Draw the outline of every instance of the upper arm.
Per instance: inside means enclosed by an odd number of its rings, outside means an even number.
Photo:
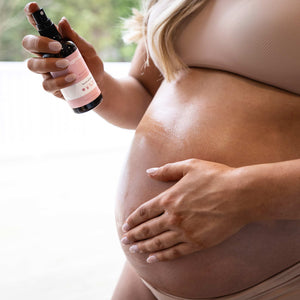
[[[163,79],[163,76],[156,66],[154,64],[150,56],[149,61],[149,66],[145,66],[145,64],[147,57],[146,49],[143,40],[138,45],[131,63],[131,67],[129,73],[129,75],[133,77],[140,82],[141,85],[146,89],[149,94],[153,97],[158,89]]]

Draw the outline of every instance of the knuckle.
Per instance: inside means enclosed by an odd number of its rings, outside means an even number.
[[[80,40],[84,40],[83,39],[77,32],[77,30],[76,32],[73,28],[71,29],[74,36],[74,41],[76,45],[76,41]]]
[[[172,226],[178,226],[180,225],[182,221],[182,216],[181,218],[180,214],[176,213],[173,213],[169,218],[169,224]]]
[[[150,252],[151,251],[149,246],[146,244],[147,245],[139,244],[138,245],[139,253],[143,254],[144,253]]]
[[[86,44],[89,49],[90,52],[91,50],[91,53],[94,49],[93,45],[90,43],[86,41]]]
[[[42,58],[44,59],[40,59],[36,62],[38,63],[41,70],[43,70],[43,73],[46,73],[50,71],[47,69],[49,69],[48,65],[49,61],[47,58]]]
[[[166,172],[170,171],[170,168],[172,164],[170,163],[168,163],[164,165],[162,169],[164,169],[162,170]]]
[[[127,219],[126,222],[130,227],[133,227],[134,226],[134,222],[133,217],[132,219],[131,217]]]
[[[172,215],[169,219],[169,224],[172,226],[176,226],[178,222],[178,218],[174,215]]]
[[[143,226],[141,229],[141,234],[144,236],[146,236],[150,234],[150,230],[148,226]]]
[[[189,160],[191,164],[195,164],[197,161],[197,159],[196,158],[193,158],[189,159]]]
[[[163,206],[169,206],[169,205],[172,201],[172,197],[170,195],[166,194],[164,195],[162,195],[161,200],[162,207]]]
[[[86,45],[88,49],[88,53],[90,57],[98,56],[97,55],[97,53],[93,45],[90,43],[86,41],[85,40],[86,44]]]
[[[139,216],[142,217],[146,216],[147,212],[146,208],[143,206],[141,206],[138,211]]]
[[[187,166],[190,167],[194,167],[196,165],[197,161],[197,159],[193,158],[189,159],[187,161]]]
[[[138,253],[142,254],[143,253],[147,252],[148,251],[147,246],[143,245],[142,243],[138,243]]]
[[[175,248],[174,247],[171,251],[170,255],[172,258],[176,258],[182,255],[181,254],[181,253],[179,249]]]
[[[37,49],[35,50],[40,51],[42,47],[40,46],[42,46],[42,42],[40,38],[39,37],[35,37],[31,40],[33,40],[33,45],[34,49]]]
[[[200,249],[198,248],[203,249],[207,248],[207,247],[204,242],[200,240],[200,241],[195,242],[195,243],[194,247]]]
[[[133,222],[132,217],[129,217],[123,222],[126,223],[130,226],[134,225],[133,224],[132,220]]]
[[[162,249],[163,247],[163,243],[160,238],[155,238],[153,242],[154,242],[155,247],[158,249]]]
[[[81,44],[84,45],[85,50],[82,53],[86,54],[89,57],[97,56],[97,53],[95,49],[92,44],[88,42],[85,38],[81,37],[77,32],[73,30],[74,35],[76,40],[80,43],[77,44]]]

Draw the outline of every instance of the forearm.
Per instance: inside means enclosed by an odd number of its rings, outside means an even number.
[[[136,128],[143,115],[152,99],[152,97],[139,81],[131,76],[121,79],[115,79],[107,73],[105,73],[102,80],[99,84],[102,92],[103,99],[102,103],[93,110],[110,123],[123,128],[132,129]]]
[[[240,197],[246,201],[244,205],[249,208],[254,220],[293,220],[300,219],[300,159],[294,160],[254,165],[242,167],[236,169],[238,174],[239,179]]]

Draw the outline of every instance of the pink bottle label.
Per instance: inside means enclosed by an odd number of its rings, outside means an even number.
[[[65,75],[70,73],[74,73],[78,76],[72,86],[61,89],[62,94],[72,108],[76,108],[81,107],[88,104],[94,100],[99,96],[101,92],[88,68],[78,49],[76,51],[64,59],[69,60],[70,64],[66,70],[55,72],[51,72],[51,74],[54,78]]]

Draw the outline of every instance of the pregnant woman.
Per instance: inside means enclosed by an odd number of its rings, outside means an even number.
[[[58,27],[64,37],[76,43],[102,91],[103,101],[95,110],[99,115],[115,125],[136,130],[127,161],[120,182],[116,205],[116,221],[121,244],[128,258],[113,296],[112,300],[189,299],[280,299],[293,300],[300,299],[300,61],[300,0],[152,0],[146,1],[143,14],[136,12],[130,23],[131,29],[130,38],[139,42],[128,77],[117,81],[104,71],[103,64],[93,47],[75,33],[66,19],[60,20]],[[53,79],[48,72],[66,69],[68,62],[61,58],[42,59],[39,55],[28,60],[29,69],[44,76],[44,89],[62,98],[60,89],[72,84],[68,75]],[[29,35],[24,38],[23,45],[31,53],[59,53],[61,44],[47,38]],[[29,20],[33,24],[31,14],[39,8],[36,3],[31,3],[24,8]]]

